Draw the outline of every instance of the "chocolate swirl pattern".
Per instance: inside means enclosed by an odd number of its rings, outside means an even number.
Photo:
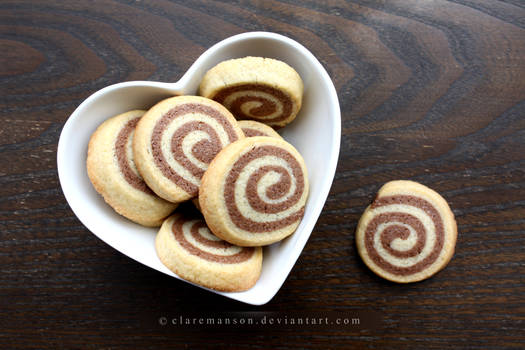
[[[453,215],[445,201],[435,192],[425,187],[429,195],[422,192],[399,191],[388,193],[381,193],[363,215],[358,227],[357,235],[358,247],[365,262],[378,274],[388,279],[399,282],[411,282],[428,277],[446,265],[452,254],[456,236],[455,222],[452,227]],[[422,185],[407,181],[397,181],[385,185],[388,189],[399,183],[421,189]]]
[[[293,111],[293,102],[290,96],[289,96],[282,91],[272,87],[260,84],[245,84],[236,86],[223,88],[212,98],[227,107],[237,119],[251,119],[274,125],[289,119]]]
[[[151,145],[156,165],[166,177],[182,188],[186,189],[192,196],[197,194],[200,179],[213,157],[226,145],[238,139],[238,135],[226,118],[215,109],[204,105],[190,103],[176,106],[167,113],[157,122],[152,134]],[[161,146],[171,144],[167,150]]]
[[[118,135],[115,142],[115,153],[118,163],[120,171],[125,180],[134,188],[150,195],[155,195],[146,184],[138,172],[133,160],[132,143],[134,130],[141,117],[137,117],[130,120],[123,126]]]
[[[298,161],[287,151],[275,146],[265,145],[250,150],[241,156],[233,165],[226,178],[224,193],[224,198],[228,214],[233,222],[238,228],[253,233],[279,229],[298,222],[304,213],[304,204],[299,201],[305,191],[305,183],[304,174]]]
[[[243,129],[243,131],[246,137],[263,136],[268,136],[266,135],[260,131],[255,129],[245,128],[247,129]]]
[[[286,63],[274,59],[259,57],[245,57],[221,62],[206,73],[200,86],[200,94],[219,102],[228,108],[237,119],[247,119],[256,120],[275,127],[281,127],[291,122],[296,116],[301,106],[303,90],[303,83],[297,72]]]
[[[156,247],[157,253],[162,262],[171,270],[182,277],[190,281],[210,288],[219,290],[238,291],[250,288],[259,277],[262,263],[262,249],[255,247],[242,247],[236,246],[222,240],[211,233],[202,217],[199,213],[178,213],[167,219],[160,229],[156,239]]]
[[[88,148],[87,167],[88,175],[96,190],[103,196],[105,200],[115,211],[133,221],[145,226],[160,226],[164,219],[178,206],[161,199],[150,190],[136,169],[132,149],[135,127],[145,111],[135,110],[110,118],[100,125],[92,136]]]
[[[137,127],[137,135],[134,147],[138,168],[148,184],[158,195],[170,201],[178,202],[197,196],[201,178],[210,162],[223,147],[243,137],[242,132],[231,114],[222,106],[211,100],[194,96],[180,96],[163,101],[148,111]]]
[[[253,137],[239,141],[231,145],[217,156],[212,169],[206,173],[199,197],[201,208],[211,229],[218,236],[235,244],[252,246],[269,244],[282,239],[293,232],[303,216],[308,190],[307,173],[302,158],[294,148],[285,141],[267,137]],[[216,218],[215,213],[224,211],[226,215]],[[212,207],[218,200],[219,208]]]

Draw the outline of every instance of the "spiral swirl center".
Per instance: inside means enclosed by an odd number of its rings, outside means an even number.
[[[397,196],[381,197],[375,200],[371,208],[376,214],[368,223],[365,230],[365,246],[368,254],[374,263],[390,273],[404,276],[414,274],[421,271],[436,261],[442,251],[444,243],[444,228],[442,219],[436,208],[426,200],[414,196],[396,195]]]
[[[221,112],[209,106],[195,103],[187,103],[176,106],[162,116],[157,122],[152,133],[151,140],[152,154],[156,165],[161,171],[163,175],[191,195],[197,195],[200,181],[208,165],[218,152],[226,145],[237,140],[238,136],[230,122]],[[169,152],[164,151],[169,148]]]
[[[229,172],[225,182],[224,194],[225,204],[231,220],[238,227],[249,232],[264,232],[271,231],[288,226],[300,219],[304,213],[304,204],[301,204],[300,200],[305,192],[305,181],[303,172],[299,163],[287,150],[274,146],[259,146],[243,154],[234,164]]]
[[[293,103],[290,97],[282,91],[270,86],[259,84],[242,84],[221,89],[212,99],[224,105],[239,119],[250,119],[263,120],[266,122],[277,122],[288,119],[291,114],[293,109]]]

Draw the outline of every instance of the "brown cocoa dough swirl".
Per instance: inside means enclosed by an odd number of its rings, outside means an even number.
[[[243,84],[230,87],[225,87],[215,94],[212,99],[226,106],[237,119],[251,119],[260,120],[266,123],[280,122],[289,118],[292,112],[293,103],[290,97],[282,91],[267,85],[257,84]],[[250,92],[262,92],[273,96],[282,104],[282,114],[270,119],[264,118],[276,112],[278,107],[274,101],[258,96],[250,95]],[[253,108],[249,111],[249,115],[243,112],[241,106],[248,102],[259,102],[260,106]],[[228,105],[225,104],[225,100],[232,94],[237,92],[245,92],[246,94],[237,98]]]
[[[251,174],[245,189],[245,194],[252,209],[261,213],[278,213],[288,209],[297,203],[302,196],[305,189],[305,181],[303,172],[299,163],[292,154],[281,147],[269,146],[260,146],[253,149],[244,154],[234,163],[227,176],[225,181],[224,194],[225,204],[229,215],[233,223],[238,227],[246,231],[254,233],[261,233],[273,231],[288,226],[301,219],[304,214],[304,206],[294,213],[286,217],[279,220],[266,222],[256,222],[244,216],[240,211],[236,204],[235,197],[235,190],[236,182],[240,173],[248,163],[255,159],[266,156],[276,156],[285,160],[292,170],[293,174],[289,174],[287,170],[281,166],[269,165],[262,166]],[[268,198],[275,200],[288,193],[292,184],[292,180],[291,176],[295,177],[296,185],[294,193],[283,202],[273,204],[265,202],[260,197],[257,190],[259,180],[269,172],[275,172],[280,174],[281,176],[278,182],[268,187],[266,193]]]
[[[132,159],[128,159],[126,147],[130,137],[132,137],[132,133],[141,117],[137,117],[128,121],[120,131],[115,142],[115,152],[120,171],[127,182],[134,188],[152,196],[155,195],[152,191],[146,184],[143,179],[136,175],[131,166]]]
[[[398,225],[391,225],[384,229],[380,234],[380,240],[382,247],[395,257],[400,258],[405,258],[414,257],[420,254],[425,245],[427,238],[427,233],[424,226],[419,219],[409,213],[401,212],[388,212],[376,215],[367,225],[364,238],[366,250],[371,260],[377,265],[386,271],[393,274],[403,276],[411,275],[422,271],[436,261],[442,251],[444,244],[444,226],[442,218],[438,210],[430,203],[422,198],[406,195],[396,195],[377,198],[371,206],[371,209],[397,204],[409,205],[423,210],[433,222],[436,236],[435,243],[429,255],[417,263],[411,266],[403,267],[392,265],[379,254],[374,247],[374,236],[380,224],[392,222],[401,222],[413,228],[417,236],[416,244],[410,249],[406,251],[399,251],[395,250],[391,247],[391,243],[395,238],[407,239],[409,235],[409,231],[406,227]]]
[[[190,220],[184,217],[180,217],[174,221],[172,227],[172,231],[177,242],[187,251],[191,254],[199,257],[208,261],[231,264],[241,263],[251,258],[256,250],[252,247],[242,247],[238,253],[231,255],[220,255],[211,253],[201,249],[201,248],[190,243],[186,238],[183,231],[183,225]],[[211,240],[203,236],[199,233],[199,229],[203,228],[207,228],[206,223],[202,220],[197,220],[191,225],[189,234],[200,244],[204,246],[221,249],[225,250],[235,246],[225,241],[219,241]]]
[[[196,113],[203,114],[216,120],[224,129],[228,136],[230,143],[236,141],[238,137],[228,119],[219,111],[209,106],[196,103],[186,103],[173,108],[163,115],[157,122],[153,130],[151,140],[152,154],[156,165],[167,178],[191,195],[198,195],[198,187],[181,176],[176,171],[170,167],[165,158],[161,146],[161,139],[163,134],[168,126],[174,119],[189,113]],[[183,152],[182,145],[185,136],[194,131],[199,130],[204,132],[209,135],[210,140],[202,140],[195,144],[191,151],[193,156],[204,163],[209,164],[214,157],[225,145],[222,145],[218,134],[211,126],[201,121],[189,121],[177,129],[171,137],[171,151],[176,161],[191,172],[198,179],[202,178],[204,171],[192,163]]]
[[[251,128],[242,128],[242,130],[246,137],[264,136],[270,136],[258,130]]]

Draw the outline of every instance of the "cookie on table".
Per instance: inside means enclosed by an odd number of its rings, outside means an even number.
[[[197,196],[201,178],[211,161],[222,148],[244,136],[235,119],[225,107],[214,101],[203,97],[195,96],[177,96],[161,101],[144,114],[137,126],[133,144],[133,150],[138,170],[148,185],[157,195],[171,202],[181,202]]]
[[[211,233],[201,215],[197,213],[189,214],[176,213],[168,218],[162,225],[155,242],[156,251],[163,264],[183,279],[215,290],[232,292],[243,291],[251,288],[259,278],[262,266],[262,247],[238,247],[220,239]]]
[[[253,119],[274,127],[282,127],[294,120],[301,107],[303,91],[303,83],[301,77],[292,67],[285,63],[275,59],[259,57],[245,57],[221,62],[206,73],[200,85],[199,94],[215,100],[224,105],[232,112],[237,119]]]
[[[294,232],[299,224],[304,214],[306,200],[309,192],[307,171],[303,158],[295,148],[284,140],[268,137],[248,137],[231,144],[219,152],[204,175],[199,193],[199,205],[209,227],[215,235],[231,243],[243,246],[261,246],[280,241]]]
[[[445,267],[453,256],[457,235],[457,227],[453,212],[443,197],[433,190],[417,182],[402,180],[387,182],[379,191],[376,198],[370,206],[366,208],[358,224],[356,235],[356,241],[359,254],[367,266],[378,275],[393,282],[406,283],[420,281],[433,275]]]
[[[241,120],[237,122],[246,137],[263,136],[274,137],[279,139],[283,139],[273,128],[265,124],[252,120]]]
[[[108,204],[118,213],[135,222],[145,226],[160,226],[165,218],[178,206],[160,198],[149,189],[138,172],[133,159],[132,142],[136,125],[145,111],[139,110],[133,110],[109,119],[102,123],[91,137],[88,148],[87,163],[88,175],[96,191],[100,193]]]

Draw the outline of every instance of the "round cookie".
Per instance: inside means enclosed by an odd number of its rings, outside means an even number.
[[[129,112],[112,117],[101,124],[91,137],[88,148],[87,163],[86,161],[88,175],[97,192],[101,194],[106,202],[118,213],[135,222],[145,226],[160,226],[162,222],[177,206],[158,197],[150,190],[137,171],[133,158],[133,153],[131,148],[135,127],[145,111],[134,110]]]
[[[217,155],[204,175],[199,193],[199,204],[209,227],[215,235],[231,243],[243,246],[262,246],[281,240],[294,232],[303,217],[309,189],[307,171],[303,158],[295,148],[284,140],[267,137],[249,137],[230,144]]]
[[[359,254],[367,266],[378,275],[393,282],[406,283],[420,281],[433,275],[446,266],[452,257],[455,247],[457,235],[457,227],[454,216],[447,203],[437,192],[421,184],[411,181],[399,180],[386,183],[379,191],[376,198],[371,205],[367,207],[358,224],[356,235],[356,241]]]
[[[200,85],[199,94],[217,101],[227,107],[237,119],[253,119],[275,127],[282,127],[294,120],[301,107],[303,91],[303,81],[297,72],[287,64],[281,61],[269,58],[257,57],[245,57],[221,62],[206,73]]]
[[[197,196],[201,178],[211,161],[222,148],[244,136],[235,119],[225,107],[216,102],[209,99],[197,96],[177,96],[161,101],[150,109],[139,122],[136,129],[133,145],[133,150],[137,167],[143,177],[150,188],[161,197],[172,202],[180,202]]]
[[[210,232],[201,216],[194,214],[184,214],[176,213],[168,218],[163,224],[157,235],[155,243],[157,254],[164,265],[181,277],[189,281],[215,290],[232,292],[243,291],[252,287],[260,276],[262,265],[262,247],[239,247],[219,239]]]
[[[273,128],[265,124],[252,120],[241,120],[237,122],[246,137],[263,136],[274,137],[279,139],[283,139]]]

